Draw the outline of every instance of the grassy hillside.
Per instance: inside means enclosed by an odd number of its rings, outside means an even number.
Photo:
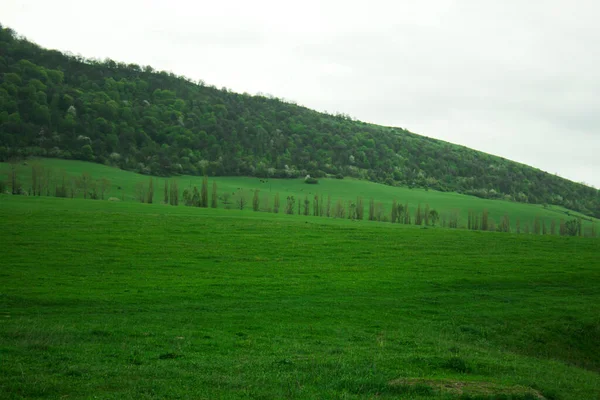
[[[152,175],[201,175],[205,172],[212,176],[299,177],[309,174],[316,177],[342,175],[398,186],[417,187],[470,194],[485,198],[511,200],[526,203],[553,204],[600,217],[600,192],[593,188],[558,177],[528,166],[452,144],[414,134],[404,129],[367,124],[342,115],[328,115],[273,98],[234,93],[162,71],[158,72],[149,66],[127,65],[110,60],[89,60],[42,48],[20,37],[8,28],[0,27],[0,161],[16,157],[41,156],[92,161]]]
[[[548,237],[417,228],[410,226],[186,207],[0,195],[0,243],[2,254],[0,302],[0,398],[302,398],[591,399],[600,394],[600,292],[598,288],[600,243],[596,239]]]
[[[389,219],[394,199],[403,204],[408,204],[410,212],[414,215],[419,204],[437,210],[443,218],[449,218],[451,214],[458,212],[460,226],[466,226],[469,209],[480,215],[484,210],[488,210],[491,219],[498,224],[504,215],[508,215],[511,221],[511,230],[516,231],[517,219],[521,224],[522,233],[527,225],[531,231],[536,217],[545,224],[549,232],[552,221],[559,225],[560,218],[567,220],[582,215],[561,207],[526,204],[508,201],[483,199],[455,193],[404,187],[394,187],[356,179],[320,179],[317,185],[306,184],[303,179],[267,179],[247,177],[216,177],[209,180],[211,190],[213,181],[217,183],[217,190],[220,198],[219,207],[236,208],[235,199],[243,192],[249,204],[255,190],[260,190],[261,210],[272,208],[275,194],[279,193],[282,202],[288,196],[293,196],[301,203],[307,195],[312,204],[315,193],[323,196],[325,202],[330,195],[332,204],[339,199],[355,201],[357,197],[364,197],[366,210],[370,198],[383,204],[384,216]],[[136,185],[140,183],[147,185],[150,177],[112,167],[86,162],[55,159],[42,159],[37,161],[31,159],[27,165],[18,165],[20,180],[24,188],[30,188],[32,167],[36,163],[53,171],[52,180],[57,184],[63,171],[70,177],[79,177],[86,171],[94,179],[107,178],[111,185],[105,194],[105,198],[114,197],[127,201],[136,201]],[[181,176],[177,178],[181,192],[188,187],[201,187],[202,178],[195,176]],[[163,198],[164,178],[154,179],[154,201],[160,203]],[[589,235],[593,221],[597,235],[599,222],[594,218],[584,217],[584,229]],[[0,163],[0,177],[7,177],[9,173],[9,164]],[[224,193],[230,194],[229,205],[223,204]],[[80,191],[76,196],[83,197]],[[55,193],[52,185],[51,194]],[[252,208],[248,204],[247,211]]]

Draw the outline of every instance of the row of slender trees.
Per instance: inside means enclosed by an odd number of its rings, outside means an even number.
[[[93,178],[90,173],[86,172],[76,176],[70,175],[64,170],[45,166],[35,162],[31,164],[31,179],[28,185],[21,182],[22,164],[16,163],[9,163],[8,184],[4,181],[0,179],[0,193],[7,192],[16,195],[43,196],[53,196],[67,198],[82,197],[85,199],[104,199],[111,187],[111,182],[106,178],[102,177],[98,179]]]
[[[330,194],[325,198],[322,194],[306,195],[301,199],[290,195],[282,198],[278,192],[274,194],[272,203],[270,194],[261,195],[260,190],[252,190],[249,196],[242,188],[232,193],[226,191],[219,194],[216,181],[212,182],[210,192],[208,176],[204,176],[200,188],[191,185],[181,191],[177,179],[164,179],[162,204],[178,206],[181,198],[182,204],[186,206],[237,209],[243,210],[250,207],[256,212],[268,212],[332,218],[340,218],[386,222],[422,226],[440,226],[446,228],[521,233],[543,235],[580,236],[597,236],[596,225],[592,224],[585,228],[581,218],[553,220],[549,224],[537,215],[532,223],[522,222],[517,217],[515,227],[511,226],[511,219],[506,213],[497,221],[489,215],[488,209],[480,213],[469,209],[466,224],[461,223],[460,212],[456,210],[440,214],[426,203],[423,207],[420,203],[413,212],[407,203],[403,204],[394,199],[390,209],[381,202],[370,199],[366,208],[364,198],[359,196],[354,200],[337,199],[333,202]],[[63,171],[34,162],[30,165],[31,179],[28,186],[21,184],[19,177],[22,176],[22,163],[9,163],[8,179],[10,186],[0,179],[0,192],[6,192],[9,187],[8,193],[30,195],[34,196],[81,197],[85,199],[105,199],[111,188],[111,182],[103,177],[95,180],[88,171],[76,176],[72,176]],[[150,176],[148,180],[139,182],[135,185],[134,200],[144,203],[155,203],[156,186],[161,182]],[[120,200],[124,200],[124,192],[120,191]]]
[[[585,232],[581,218],[566,219],[561,218],[558,223],[553,219],[549,225],[537,215],[532,224],[528,222],[523,223],[517,218],[515,227],[511,227],[511,218],[506,213],[497,221],[489,215],[488,209],[481,212],[469,210],[466,225],[461,223],[460,212],[456,210],[441,214],[426,203],[423,207],[420,203],[413,213],[408,203],[402,204],[396,200],[392,201],[391,210],[386,208],[383,203],[370,198],[366,216],[364,199],[360,196],[353,200],[338,199],[334,202],[329,194],[326,198],[318,194],[305,195],[302,200],[290,195],[282,199],[279,193],[274,194],[272,205],[269,193],[262,196],[260,190],[251,190],[252,195],[248,196],[242,188],[233,193],[225,192],[219,196],[216,181],[212,183],[211,199],[209,204],[208,178],[204,176],[200,190],[191,186],[183,190],[184,205],[189,206],[218,208],[220,202],[224,208],[236,208],[242,210],[251,207],[254,212],[264,212],[292,214],[308,216],[376,221],[422,226],[440,226],[446,228],[519,233],[543,235],[580,236],[597,236],[596,226],[592,224]],[[173,187],[177,193],[177,181],[164,180],[165,204],[178,205],[177,200],[173,201]],[[150,178],[149,188],[153,185]],[[170,198],[166,193],[171,193]]]
[[[519,233],[542,235],[556,235],[557,233],[561,236],[585,236],[584,227],[581,218],[573,218],[566,221],[563,217],[559,221],[559,225],[557,226],[556,220],[551,220],[550,225],[546,225],[546,221],[536,216],[532,224],[526,223],[522,225],[520,219],[516,219],[516,224],[514,232]],[[496,225],[495,221],[489,217],[488,211],[484,210],[481,215],[471,210],[469,212],[467,229],[474,230],[486,230],[506,232],[511,232],[510,218],[505,214],[502,218],[500,224]],[[596,229],[593,223],[589,228],[589,236],[596,236]]]

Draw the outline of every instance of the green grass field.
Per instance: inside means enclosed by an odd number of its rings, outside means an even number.
[[[600,241],[590,238],[541,236],[442,229],[424,229],[405,225],[148,204],[0,195],[1,244],[0,293],[0,398],[113,398],[256,398],[557,399],[597,399],[600,395]],[[124,187],[138,177],[90,164],[90,174],[113,171],[112,183]],[[362,183],[366,193],[403,195],[422,193]],[[323,188],[340,189],[355,182],[323,181]],[[304,189],[289,182],[278,182],[279,191]],[[233,188],[245,179],[220,179],[219,184]],[[459,195],[423,193],[432,196],[460,199]],[[534,207],[505,203],[513,207]]]
[[[234,202],[242,189],[246,198],[250,201],[254,190],[260,190],[260,198],[263,206],[268,203],[272,207],[275,194],[279,192],[282,204],[287,196],[292,195],[301,203],[307,195],[311,203],[315,194],[323,195],[325,201],[330,195],[332,206],[338,199],[355,200],[358,196],[362,196],[367,210],[370,197],[384,205],[385,216],[389,218],[391,206],[394,199],[403,204],[407,203],[412,214],[420,203],[423,207],[427,204],[444,218],[454,212],[458,212],[461,225],[466,226],[469,209],[481,214],[484,209],[489,211],[490,217],[497,225],[505,214],[510,217],[512,231],[516,229],[517,219],[521,224],[521,232],[527,224],[531,230],[535,218],[539,217],[549,230],[552,220],[558,225],[561,218],[568,220],[582,215],[557,206],[544,207],[536,204],[526,204],[507,201],[482,199],[476,197],[447,192],[427,191],[423,189],[411,189],[404,187],[394,187],[353,179],[320,179],[318,185],[309,185],[304,183],[303,179],[278,179],[262,180],[258,178],[238,177],[218,177],[209,179],[210,190],[213,181],[217,181],[219,197],[226,193],[230,194],[230,202]],[[107,178],[111,184],[110,188],[105,194],[105,198],[114,197],[127,201],[136,201],[135,188],[139,182],[148,183],[149,177],[103,165],[78,161],[55,159],[42,159],[38,161],[44,166],[53,169],[53,181],[59,180],[59,171],[64,171],[71,177],[81,176],[83,172],[89,173],[93,179]],[[200,189],[203,177],[193,176],[181,176],[176,178],[181,193],[185,188],[196,186]],[[31,187],[31,160],[27,166],[19,165],[20,179],[24,188]],[[161,202],[163,198],[164,178],[154,178],[154,202]],[[8,165],[0,162],[0,180],[8,181]],[[589,230],[592,220],[596,226],[596,232],[600,230],[598,220],[585,216],[584,225]]]

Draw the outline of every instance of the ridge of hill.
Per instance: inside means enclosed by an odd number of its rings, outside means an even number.
[[[380,126],[357,121],[345,115],[324,114],[276,98],[235,93],[150,67],[119,63],[109,59],[101,61],[44,49],[0,24],[0,161],[15,157],[39,156],[92,161],[142,173],[162,176],[188,174],[270,177],[327,176],[350,176],[398,186],[402,185],[463,193],[485,198],[558,205],[600,218],[600,191],[516,162],[412,133],[404,129]]]

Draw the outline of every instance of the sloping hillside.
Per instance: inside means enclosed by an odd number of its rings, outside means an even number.
[[[226,89],[219,90],[171,73],[154,71],[150,66],[127,65],[110,60],[90,60],[39,47],[0,25],[0,160],[32,155],[93,161],[147,174],[162,175],[194,174],[293,177],[308,174],[318,177],[326,174],[356,177],[389,184],[413,186],[523,202],[555,204],[600,217],[600,191],[521,164],[459,146],[413,134],[403,129],[366,124],[343,115],[327,115],[273,98],[234,93]]]

